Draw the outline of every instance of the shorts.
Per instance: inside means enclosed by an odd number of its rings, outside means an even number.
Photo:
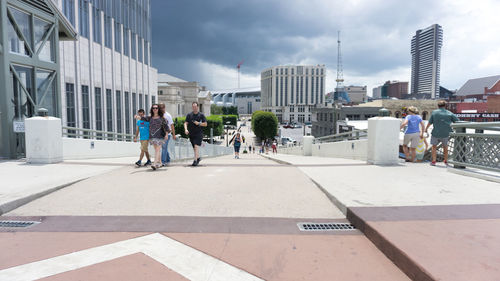
[[[433,136],[431,136],[431,140],[430,142],[432,146],[437,145],[441,142],[444,146],[447,146],[448,144],[449,137],[441,138],[437,138]]]
[[[164,138],[153,138],[149,140],[150,144],[153,145],[164,146],[162,145],[166,142]]]
[[[239,153],[240,149],[240,145],[236,146],[235,144],[234,149],[236,153]]]
[[[420,133],[418,132],[415,133],[407,134],[404,135],[403,145],[404,145],[408,146],[408,145],[411,141],[411,145],[409,145],[410,148],[416,148],[420,139]]]
[[[200,146],[201,146],[202,141],[203,137],[203,135],[196,135],[194,136],[189,136],[189,138],[193,148],[194,148],[195,145]]]
[[[141,147],[141,151],[144,152],[148,152],[148,146],[149,140],[140,140]]]

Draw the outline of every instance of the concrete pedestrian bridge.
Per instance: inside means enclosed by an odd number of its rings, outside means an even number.
[[[377,124],[378,133],[368,130],[367,140],[347,140],[330,144],[306,139],[303,147],[279,148],[279,154],[242,154],[240,159],[233,158],[229,149],[206,145],[200,166],[192,167],[188,146],[178,141],[173,164],[155,171],[133,165],[137,157],[83,159],[81,151],[51,164],[35,164],[31,159],[0,162],[0,248],[0,280],[256,280],[497,280],[500,273],[500,175],[493,169],[476,169],[466,160],[478,153],[465,149],[466,155],[459,164],[468,165],[468,169],[456,169],[441,163],[434,167],[424,163],[407,163],[397,158],[397,149],[377,145],[384,141],[398,143],[398,139],[383,138],[399,132],[387,132],[387,126]],[[366,141],[365,158],[355,159],[347,151],[335,157],[326,146],[357,147],[359,141]],[[55,155],[39,148],[37,155],[50,158]],[[76,139],[87,148],[89,139]],[[375,144],[369,135],[378,137]],[[70,146],[76,140],[66,140]]]

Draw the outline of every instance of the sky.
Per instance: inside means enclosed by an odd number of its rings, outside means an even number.
[[[368,94],[372,95],[372,88],[381,85],[388,80],[410,81],[411,69],[410,43],[416,31],[437,23],[443,27],[443,46],[441,52],[441,86],[453,90],[458,89],[469,79],[500,74],[500,0],[334,0],[151,0],[153,37],[153,66],[161,73],[166,73],[188,81],[196,81],[212,90],[238,88],[237,64],[242,61],[241,72],[241,87],[260,87],[260,74],[264,69],[278,65],[327,65],[326,91],[331,92],[335,87],[337,60],[337,30],[340,34],[345,85],[368,85]]]

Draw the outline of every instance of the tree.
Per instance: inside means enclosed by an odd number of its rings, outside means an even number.
[[[252,128],[255,135],[261,139],[273,138],[277,135],[278,129],[278,120],[275,114],[271,112],[255,111],[252,115]]]
[[[212,104],[211,107],[211,114],[214,115],[221,115],[222,113],[222,111],[223,107],[221,106],[215,105],[217,104]]]

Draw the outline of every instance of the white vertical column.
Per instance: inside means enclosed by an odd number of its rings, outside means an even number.
[[[400,119],[389,117],[373,117],[368,120],[368,153],[367,162],[371,164],[382,165],[395,165],[399,163],[399,145]]]

